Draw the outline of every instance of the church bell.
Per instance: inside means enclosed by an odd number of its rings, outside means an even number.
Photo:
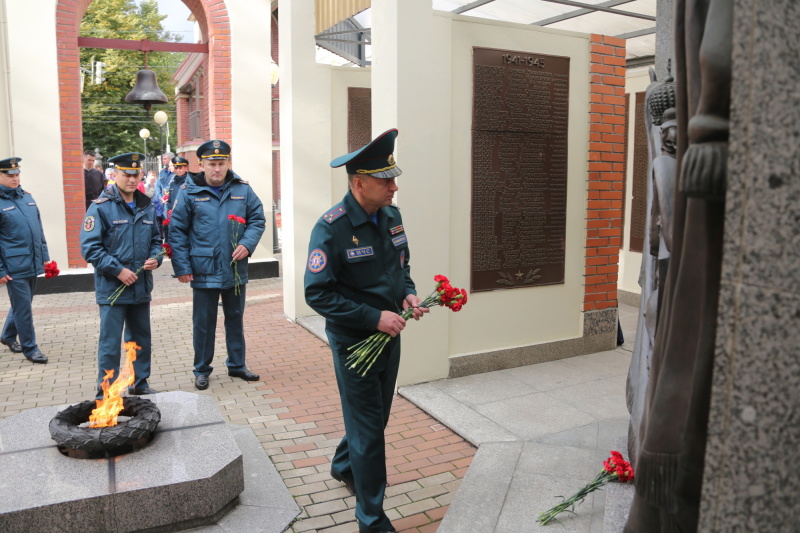
[[[157,83],[155,72],[146,68],[138,71],[135,84],[133,88],[125,98],[126,103],[138,104],[142,104],[145,110],[150,110],[153,104],[164,104],[168,102],[166,95],[162,92]]]

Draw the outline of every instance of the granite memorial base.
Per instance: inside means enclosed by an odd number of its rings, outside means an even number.
[[[177,531],[203,526],[203,531],[283,531],[300,512],[250,428],[225,423],[212,397],[186,392],[168,392],[148,396],[160,409],[162,418],[151,443],[141,450],[107,459],[79,459],[66,457],[60,453],[48,430],[49,421],[66,406],[54,406],[29,410],[0,421],[0,531],[11,533],[79,531],[83,533]]]

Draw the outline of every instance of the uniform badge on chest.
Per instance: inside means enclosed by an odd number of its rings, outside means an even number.
[[[347,249],[346,252],[348,259],[353,259],[361,257],[374,256],[374,250],[372,246],[366,246],[361,248]]]

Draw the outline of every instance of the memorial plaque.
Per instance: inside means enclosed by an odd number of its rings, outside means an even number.
[[[532,53],[482,48],[474,48],[474,82],[472,152],[471,291],[484,291],[564,283],[568,138],[569,58]]]
[[[372,140],[371,129],[371,88],[348,87],[348,151],[352,152],[366,145]]]
[[[630,233],[630,251],[637,252],[643,252],[643,246],[646,226],[648,177],[649,162],[648,141],[645,119],[645,91],[636,93],[635,98],[635,118],[633,167],[631,220]]]

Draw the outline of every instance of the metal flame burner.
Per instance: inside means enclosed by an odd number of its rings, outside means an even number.
[[[96,406],[95,400],[85,401],[62,410],[50,421],[49,428],[52,440],[56,441],[58,450],[63,454],[72,458],[95,459],[118,456],[138,450],[149,444],[161,419],[160,411],[154,403],[147,399],[135,397],[123,397],[123,409],[118,415],[132,417],[126,421],[120,421],[116,426],[96,428],[80,426],[89,420],[89,417]]]

